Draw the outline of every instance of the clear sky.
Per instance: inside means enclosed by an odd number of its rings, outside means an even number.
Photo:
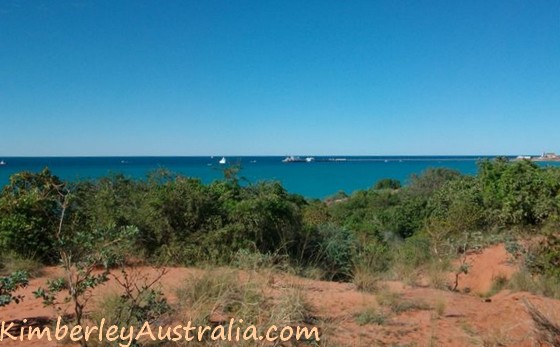
[[[222,155],[347,154],[366,155],[421,154],[536,154],[544,150],[560,152],[560,1],[477,0],[461,1],[357,1],[223,0],[176,1],[2,0],[0,4],[0,156],[85,155]]]

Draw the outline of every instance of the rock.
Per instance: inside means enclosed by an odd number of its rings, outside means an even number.
[[[450,310],[446,310],[444,314],[444,317],[448,318],[452,318],[465,317],[465,315],[464,314],[460,312],[455,310],[449,309]]]

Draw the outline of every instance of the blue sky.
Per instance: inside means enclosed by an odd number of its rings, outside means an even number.
[[[85,155],[217,155],[352,154],[361,155],[422,154],[515,154],[560,151],[560,1],[398,1],[286,1],[90,1],[86,0],[34,1],[5,0],[0,2],[0,156]]]

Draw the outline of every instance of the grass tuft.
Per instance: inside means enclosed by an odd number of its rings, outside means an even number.
[[[388,317],[374,308],[369,307],[355,315],[355,322],[361,326],[369,324],[374,324],[381,325],[386,324]]]
[[[43,275],[43,265],[39,262],[35,260],[31,257],[25,258],[22,256],[15,253],[7,253],[9,254],[2,255],[0,259],[0,275],[7,275],[14,272],[19,271],[23,271],[27,273],[31,278],[37,278]]]

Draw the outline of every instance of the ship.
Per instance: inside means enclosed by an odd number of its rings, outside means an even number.
[[[223,165],[226,164],[226,159],[227,158],[223,157],[222,158],[219,162],[219,164]]]
[[[312,157],[302,158],[298,156],[288,156],[282,160],[282,162],[287,163],[305,163],[314,162],[316,158]]]
[[[286,158],[282,160],[282,162],[287,163],[300,163],[305,162],[305,159],[302,158],[298,156],[287,156]]]

